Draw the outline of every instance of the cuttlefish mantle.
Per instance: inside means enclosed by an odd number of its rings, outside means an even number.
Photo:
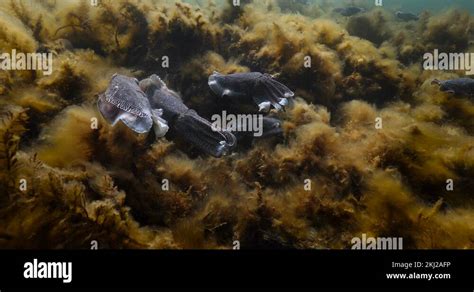
[[[148,133],[154,124],[155,134],[159,137],[164,136],[168,130],[167,122],[161,118],[162,110],[158,109],[152,109],[146,94],[140,89],[138,80],[133,78],[118,74],[114,74],[105,93],[100,95],[98,101],[98,108],[103,117],[113,126],[117,124],[120,120],[128,127],[137,133]]]

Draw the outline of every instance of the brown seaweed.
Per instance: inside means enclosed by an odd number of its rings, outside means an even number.
[[[234,240],[239,240],[242,248],[349,248],[352,237],[365,233],[377,236],[403,236],[405,248],[474,248],[474,203],[472,195],[474,170],[474,104],[470,99],[449,96],[430,85],[431,80],[456,78],[460,72],[449,73],[421,71],[422,54],[437,48],[449,51],[464,51],[471,47],[473,16],[455,9],[434,14],[423,13],[416,24],[401,23],[383,13],[374,11],[350,19],[332,18],[330,4],[311,8],[304,15],[290,12],[275,1],[243,1],[240,9],[212,4],[202,7],[177,1],[125,0],[109,2],[93,7],[84,1],[38,1],[33,8],[17,0],[1,2],[0,47],[4,50],[55,52],[53,74],[49,76],[30,71],[0,71],[0,234],[9,234],[0,239],[0,248],[90,248],[91,241],[97,240],[100,248],[232,248]],[[207,86],[207,78],[214,70],[225,74],[254,71],[271,73],[295,91],[295,105],[281,115],[284,138],[278,141],[254,140],[231,156],[220,159],[181,152],[185,146],[151,136],[134,134],[122,125],[112,128],[101,117],[94,102],[115,72],[140,78],[157,73],[182,95],[185,102],[207,118],[226,107],[217,103]],[[455,183],[452,191],[445,189],[449,178]],[[383,128],[374,127],[378,117],[383,121]],[[163,57],[169,57],[170,67],[163,66]],[[361,25],[369,26],[368,34],[362,34]],[[19,189],[20,181],[27,183],[27,188]],[[305,60],[311,60],[311,67],[303,66]],[[312,187],[304,189],[308,180]]]

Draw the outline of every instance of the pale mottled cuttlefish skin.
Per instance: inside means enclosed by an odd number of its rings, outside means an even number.
[[[243,73],[238,73],[226,75],[215,72],[209,77],[208,83],[212,91],[216,94],[221,97],[239,98],[243,99],[250,98],[258,105],[259,111],[268,112],[273,107],[278,111],[283,110],[289,103],[288,99],[293,97],[294,93],[287,87],[273,78],[271,75],[257,72]]]
[[[197,114],[194,110],[188,108],[182,101],[179,95],[175,92],[167,88],[166,84],[156,75],[151,75],[150,77],[141,81],[140,84],[141,89],[146,93],[152,108],[159,108],[163,110],[162,114],[162,118],[166,120],[170,128],[177,136],[195,146],[204,152],[215,157],[220,157],[229,153],[232,148],[236,145],[236,139],[233,134],[225,130],[219,131],[213,130],[211,123]]]
[[[449,93],[460,96],[465,96],[474,97],[474,79],[468,78],[456,78],[458,79],[446,80],[442,80],[434,79],[431,84],[435,84],[439,86],[441,91]]]
[[[138,85],[137,79],[118,74],[114,74],[105,93],[100,95],[98,101],[98,108],[103,117],[111,124],[114,125],[120,120],[131,129],[138,133],[148,133],[151,129],[155,121],[160,120],[161,111],[158,109],[153,110],[151,107],[147,97]],[[163,125],[162,129],[166,134],[167,126]]]

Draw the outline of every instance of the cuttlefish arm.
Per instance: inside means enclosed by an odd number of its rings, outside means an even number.
[[[207,120],[201,117],[193,110],[189,110],[188,112],[179,115],[175,121],[173,127],[179,135],[181,137],[204,152],[215,157],[220,157],[229,153],[236,143],[236,139],[234,135],[225,130],[217,130],[213,129],[212,124]]]

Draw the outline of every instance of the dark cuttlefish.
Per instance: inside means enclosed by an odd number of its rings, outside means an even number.
[[[235,145],[236,139],[233,134],[226,131],[213,131],[210,122],[198,115],[195,111],[188,108],[181,100],[178,94],[168,89],[158,76],[153,75],[139,83],[137,79],[117,74],[114,74],[108,88],[105,93],[99,96],[98,105],[99,110],[105,119],[114,126],[120,119],[131,129],[138,133],[148,133],[153,126],[156,137],[163,137],[170,128],[179,137],[200,149],[204,152],[216,157],[224,155]]]
[[[294,96],[294,94],[289,88],[277,81],[270,75],[257,72],[243,73],[238,73],[226,75],[215,72],[209,77],[208,83],[212,91],[219,96],[224,97],[247,99],[252,99],[259,107],[259,111],[268,112],[272,106],[279,111],[285,108],[289,104],[288,99]]]
[[[412,13],[407,12],[397,11],[395,14],[397,17],[398,18],[404,21],[415,21],[419,20],[419,17],[416,15]]]
[[[352,16],[357,14],[362,13],[366,11],[365,8],[363,8],[352,6],[348,6],[350,7],[338,8],[334,9],[333,11],[347,17]]]
[[[474,97],[474,79],[468,78],[457,78],[459,79],[446,80],[442,80],[434,79],[431,84],[434,84],[439,85],[441,91],[449,93],[456,95]]]
[[[236,137],[228,131],[224,130],[217,131],[213,129],[211,123],[197,114],[194,110],[188,108],[182,101],[179,95],[173,91],[167,88],[166,84],[156,75],[152,75],[148,78],[143,80],[139,83],[141,89],[147,96],[152,108],[157,109],[162,109],[162,118],[167,121],[169,126],[177,136],[199,148],[201,150],[215,157],[220,157],[226,154],[236,145]]]

